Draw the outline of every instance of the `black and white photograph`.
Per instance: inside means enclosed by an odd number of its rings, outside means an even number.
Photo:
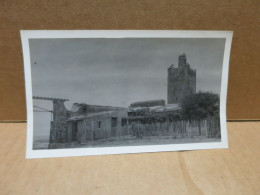
[[[115,31],[21,31],[24,59],[27,106],[27,158],[34,158],[112,154],[154,152],[222,148],[228,148],[226,125],[226,101],[228,77],[228,69],[232,32],[226,31],[137,31]]]

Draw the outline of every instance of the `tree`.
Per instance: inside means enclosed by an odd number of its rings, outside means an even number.
[[[198,92],[197,94],[193,94],[185,97],[182,102],[181,105],[181,110],[182,118],[188,120],[198,120],[199,122],[199,133],[201,136],[201,132],[200,121],[207,118],[212,117],[219,117],[219,98],[218,94],[216,94],[209,92]]]

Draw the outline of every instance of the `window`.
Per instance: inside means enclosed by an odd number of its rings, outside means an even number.
[[[99,121],[98,124],[98,128],[101,128],[101,121]]]
[[[112,117],[111,121],[111,125],[112,127],[116,127],[117,125],[117,117]]]
[[[127,122],[127,119],[126,118],[122,118],[121,121],[121,126],[126,126]]]

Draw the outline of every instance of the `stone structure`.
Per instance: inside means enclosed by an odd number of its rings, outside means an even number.
[[[49,143],[55,143],[59,142],[64,143],[68,141],[67,136],[67,125],[66,121],[69,117],[70,116],[70,112],[65,108],[64,102],[70,100],[66,99],[57,98],[45,97],[33,96],[33,99],[48,101],[52,101],[53,103],[53,109],[52,111],[48,111],[52,113],[52,120],[50,124],[50,132]]]
[[[120,107],[104,106],[81,104],[74,104],[71,110],[70,118],[67,119],[67,123],[68,141],[69,143],[75,141],[82,143],[87,143],[87,141],[91,141],[101,139],[106,139],[110,137],[120,136],[127,134],[124,127],[125,125],[124,121],[127,116],[127,109]]]
[[[51,123],[50,139],[49,142],[52,143],[60,142],[64,143],[68,141],[67,136],[67,126],[66,121],[70,115],[66,108],[65,107],[64,102],[63,100],[55,99],[53,101],[53,120]]]
[[[106,139],[110,137],[117,137],[128,134],[127,123],[127,108],[108,106],[90,105],[86,104],[82,104],[74,103],[71,110],[67,110],[64,105],[64,101],[57,99],[53,98],[53,121],[51,121],[50,135],[49,142],[49,149],[61,148],[66,147],[70,147],[73,142],[76,142],[80,144],[84,144],[90,141],[101,139]]]
[[[186,56],[187,55],[183,54],[179,56],[178,67],[175,68],[172,64],[168,69],[168,77],[167,96],[167,100],[168,104],[176,104],[181,103],[182,99],[187,95],[196,93],[196,70],[191,69],[189,64],[187,62]]]

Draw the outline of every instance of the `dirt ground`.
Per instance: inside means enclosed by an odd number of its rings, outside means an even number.
[[[106,140],[99,140],[95,141],[82,145],[75,144],[75,147],[81,147],[79,148],[90,147],[105,147],[122,146],[126,146],[147,145],[154,145],[171,144],[192,143],[214,142],[219,142],[221,141],[220,137],[219,139],[213,138],[199,137],[199,136],[191,138],[173,138],[170,136],[154,136],[148,137],[138,138],[134,136],[126,136],[118,138],[113,138]]]
[[[111,138],[107,139],[90,141],[85,144],[80,144],[77,142],[73,142],[70,147],[64,147],[67,148],[85,148],[106,147],[110,147],[127,146],[131,146],[150,145],[155,145],[172,144],[193,143],[215,142],[219,142],[222,140],[219,138],[208,138],[204,136],[196,136],[192,138],[174,138],[171,136],[152,136],[148,137],[138,138],[135,136],[127,135],[129,136],[124,136],[115,138]],[[48,142],[45,140],[39,140],[34,143],[33,148],[37,150],[38,149],[48,149]]]

